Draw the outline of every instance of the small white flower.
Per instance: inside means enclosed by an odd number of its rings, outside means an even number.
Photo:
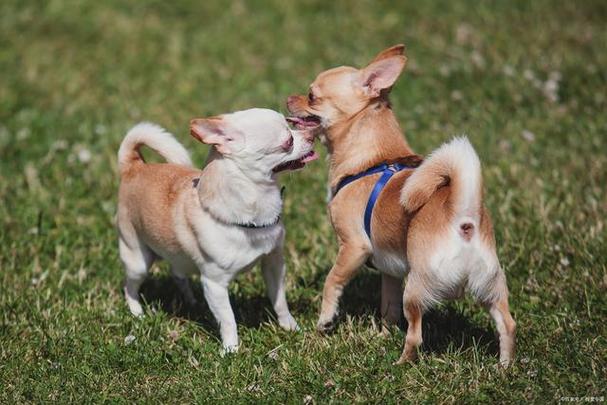
[[[91,159],[92,155],[90,151],[87,149],[83,148],[79,150],[77,154],[78,158],[81,163],[89,163]]]
[[[511,151],[512,147],[512,145],[510,141],[503,139],[499,141],[498,146],[503,152],[507,152]]]
[[[100,135],[102,135],[106,133],[107,132],[107,128],[102,124],[97,124],[94,129],[95,134]]]
[[[523,77],[527,80],[531,81],[535,79],[535,75],[533,71],[529,69],[525,69],[523,73]]]
[[[314,400],[312,396],[310,395],[306,395],[303,400],[303,403],[306,405],[313,404],[314,402]]]
[[[68,145],[68,143],[66,140],[62,139],[58,139],[51,144],[51,149],[56,150],[63,150],[67,149]]]
[[[504,75],[510,77],[514,76],[515,72],[513,67],[509,65],[504,65],[503,69],[502,70]]]
[[[569,266],[570,262],[568,258],[566,257],[562,257],[560,260],[560,264],[565,267]]]
[[[16,136],[18,140],[23,140],[29,138],[31,132],[30,128],[26,127],[25,127],[18,130]]]
[[[551,71],[549,74],[549,80],[557,81],[557,82],[561,80],[562,79],[562,75],[560,72],[556,71]]]
[[[179,336],[179,332],[176,330],[172,330],[168,333],[168,337],[173,341],[174,341],[178,340]]]
[[[535,141],[535,135],[534,133],[526,129],[522,131],[521,135],[526,141],[531,142]]]
[[[542,91],[544,95],[550,102],[554,103],[558,101],[558,93],[559,85],[557,80],[549,79],[543,85]]]
[[[482,69],[485,67],[485,60],[481,53],[476,50],[472,52],[471,56],[471,60],[472,62],[477,68]]]
[[[136,340],[136,337],[133,335],[129,335],[125,337],[124,340],[125,345],[128,345],[132,343]]]
[[[462,23],[456,27],[456,34],[455,32],[456,42],[459,44],[465,44],[469,42],[470,41],[473,34],[473,30],[471,26],[465,23]]]

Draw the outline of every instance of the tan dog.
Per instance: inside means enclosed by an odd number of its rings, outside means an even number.
[[[458,138],[436,150],[416,169],[419,160],[407,143],[390,107],[388,93],[405,66],[404,45],[398,45],[381,52],[366,68],[339,67],[320,73],[311,85],[307,96],[290,96],[286,104],[300,127],[321,123],[324,130],[323,140],[330,154],[329,185],[332,196],[328,209],[339,243],[338,255],[324,285],[322,305],[317,327],[322,332],[332,327],[338,312],[338,302],[345,286],[364,263],[369,262],[382,272],[382,314],[392,321],[400,317],[400,302],[403,303],[408,326],[403,352],[399,363],[416,358],[418,346],[422,343],[422,314],[440,300],[460,297],[466,289],[488,310],[495,321],[499,334],[501,363],[507,365],[514,355],[515,323],[509,312],[506,278],[497,258],[491,221],[482,201],[482,183],[480,161],[466,138]],[[371,239],[366,235],[363,218],[367,202],[380,174],[364,176],[347,184],[336,193],[337,187],[347,178],[377,165],[399,161],[413,167],[395,173],[378,197],[371,219]],[[402,279],[407,275],[406,286],[402,294]]]
[[[153,261],[160,258],[168,261],[178,286],[189,302],[194,302],[194,296],[187,279],[189,274],[200,273],[205,299],[219,324],[224,351],[236,351],[239,343],[236,324],[228,295],[227,285],[239,272],[249,270],[260,260],[268,295],[282,327],[289,330],[297,330],[297,323],[288,310],[284,285],[285,265],[282,251],[285,231],[280,218],[282,201],[276,176],[279,171],[300,168],[317,156],[313,150],[314,134],[312,130],[292,131],[281,114],[268,109],[253,109],[206,119],[196,119],[191,121],[191,133],[196,139],[213,146],[207,164],[202,171],[193,168],[187,151],[168,133],[153,124],[139,124],[128,133],[122,143],[118,155],[121,178],[118,207],[119,250],[126,273],[125,297],[130,310],[137,317],[144,313],[137,294]],[[142,144],[152,148],[167,160],[168,164],[146,164],[138,150]]]

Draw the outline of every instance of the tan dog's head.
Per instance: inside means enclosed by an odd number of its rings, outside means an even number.
[[[313,146],[316,128],[312,127],[299,130],[292,130],[283,115],[272,110],[255,108],[214,117],[193,119],[190,123],[191,136],[204,143],[211,145],[225,158],[234,161],[241,169],[251,173],[260,173],[264,175],[270,175],[285,170],[293,170],[303,167],[307,162],[317,159],[317,154],[313,151]]]
[[[287,100],[287,108],[297,122],[298,129],[319,124],[326,130],[348,121],[372,103],[380,99],[386,99],[388,92],[403,70],[407,60],[404,54],[404,45],[400,44],[387,49],[379,53],[368,66],[361,69],[344,66],[331,69],[320,73],[309,87],[308,96],[296,95],[289,96]]]

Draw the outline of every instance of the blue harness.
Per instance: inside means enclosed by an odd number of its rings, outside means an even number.
[[[353,175],[345,177],[339,182],[333,193],[333,199],[341,189],[351,183],[361,178],[378,173],[382,173],[382,174],[376,183],[368,199],[364,215],[364,225],[366,233],[371,240],[371,220],[374,206],[383,189],[394,174],[405,169],[413,169],[417,167],[398,163],[390,164],[384,163],[370,168],[363,172]]]

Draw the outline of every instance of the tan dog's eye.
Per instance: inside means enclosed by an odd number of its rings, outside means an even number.
[[[315,100],[316,99],[312,91],[311,90],[308,94],[308,101],[309,103],[313,103]]]

